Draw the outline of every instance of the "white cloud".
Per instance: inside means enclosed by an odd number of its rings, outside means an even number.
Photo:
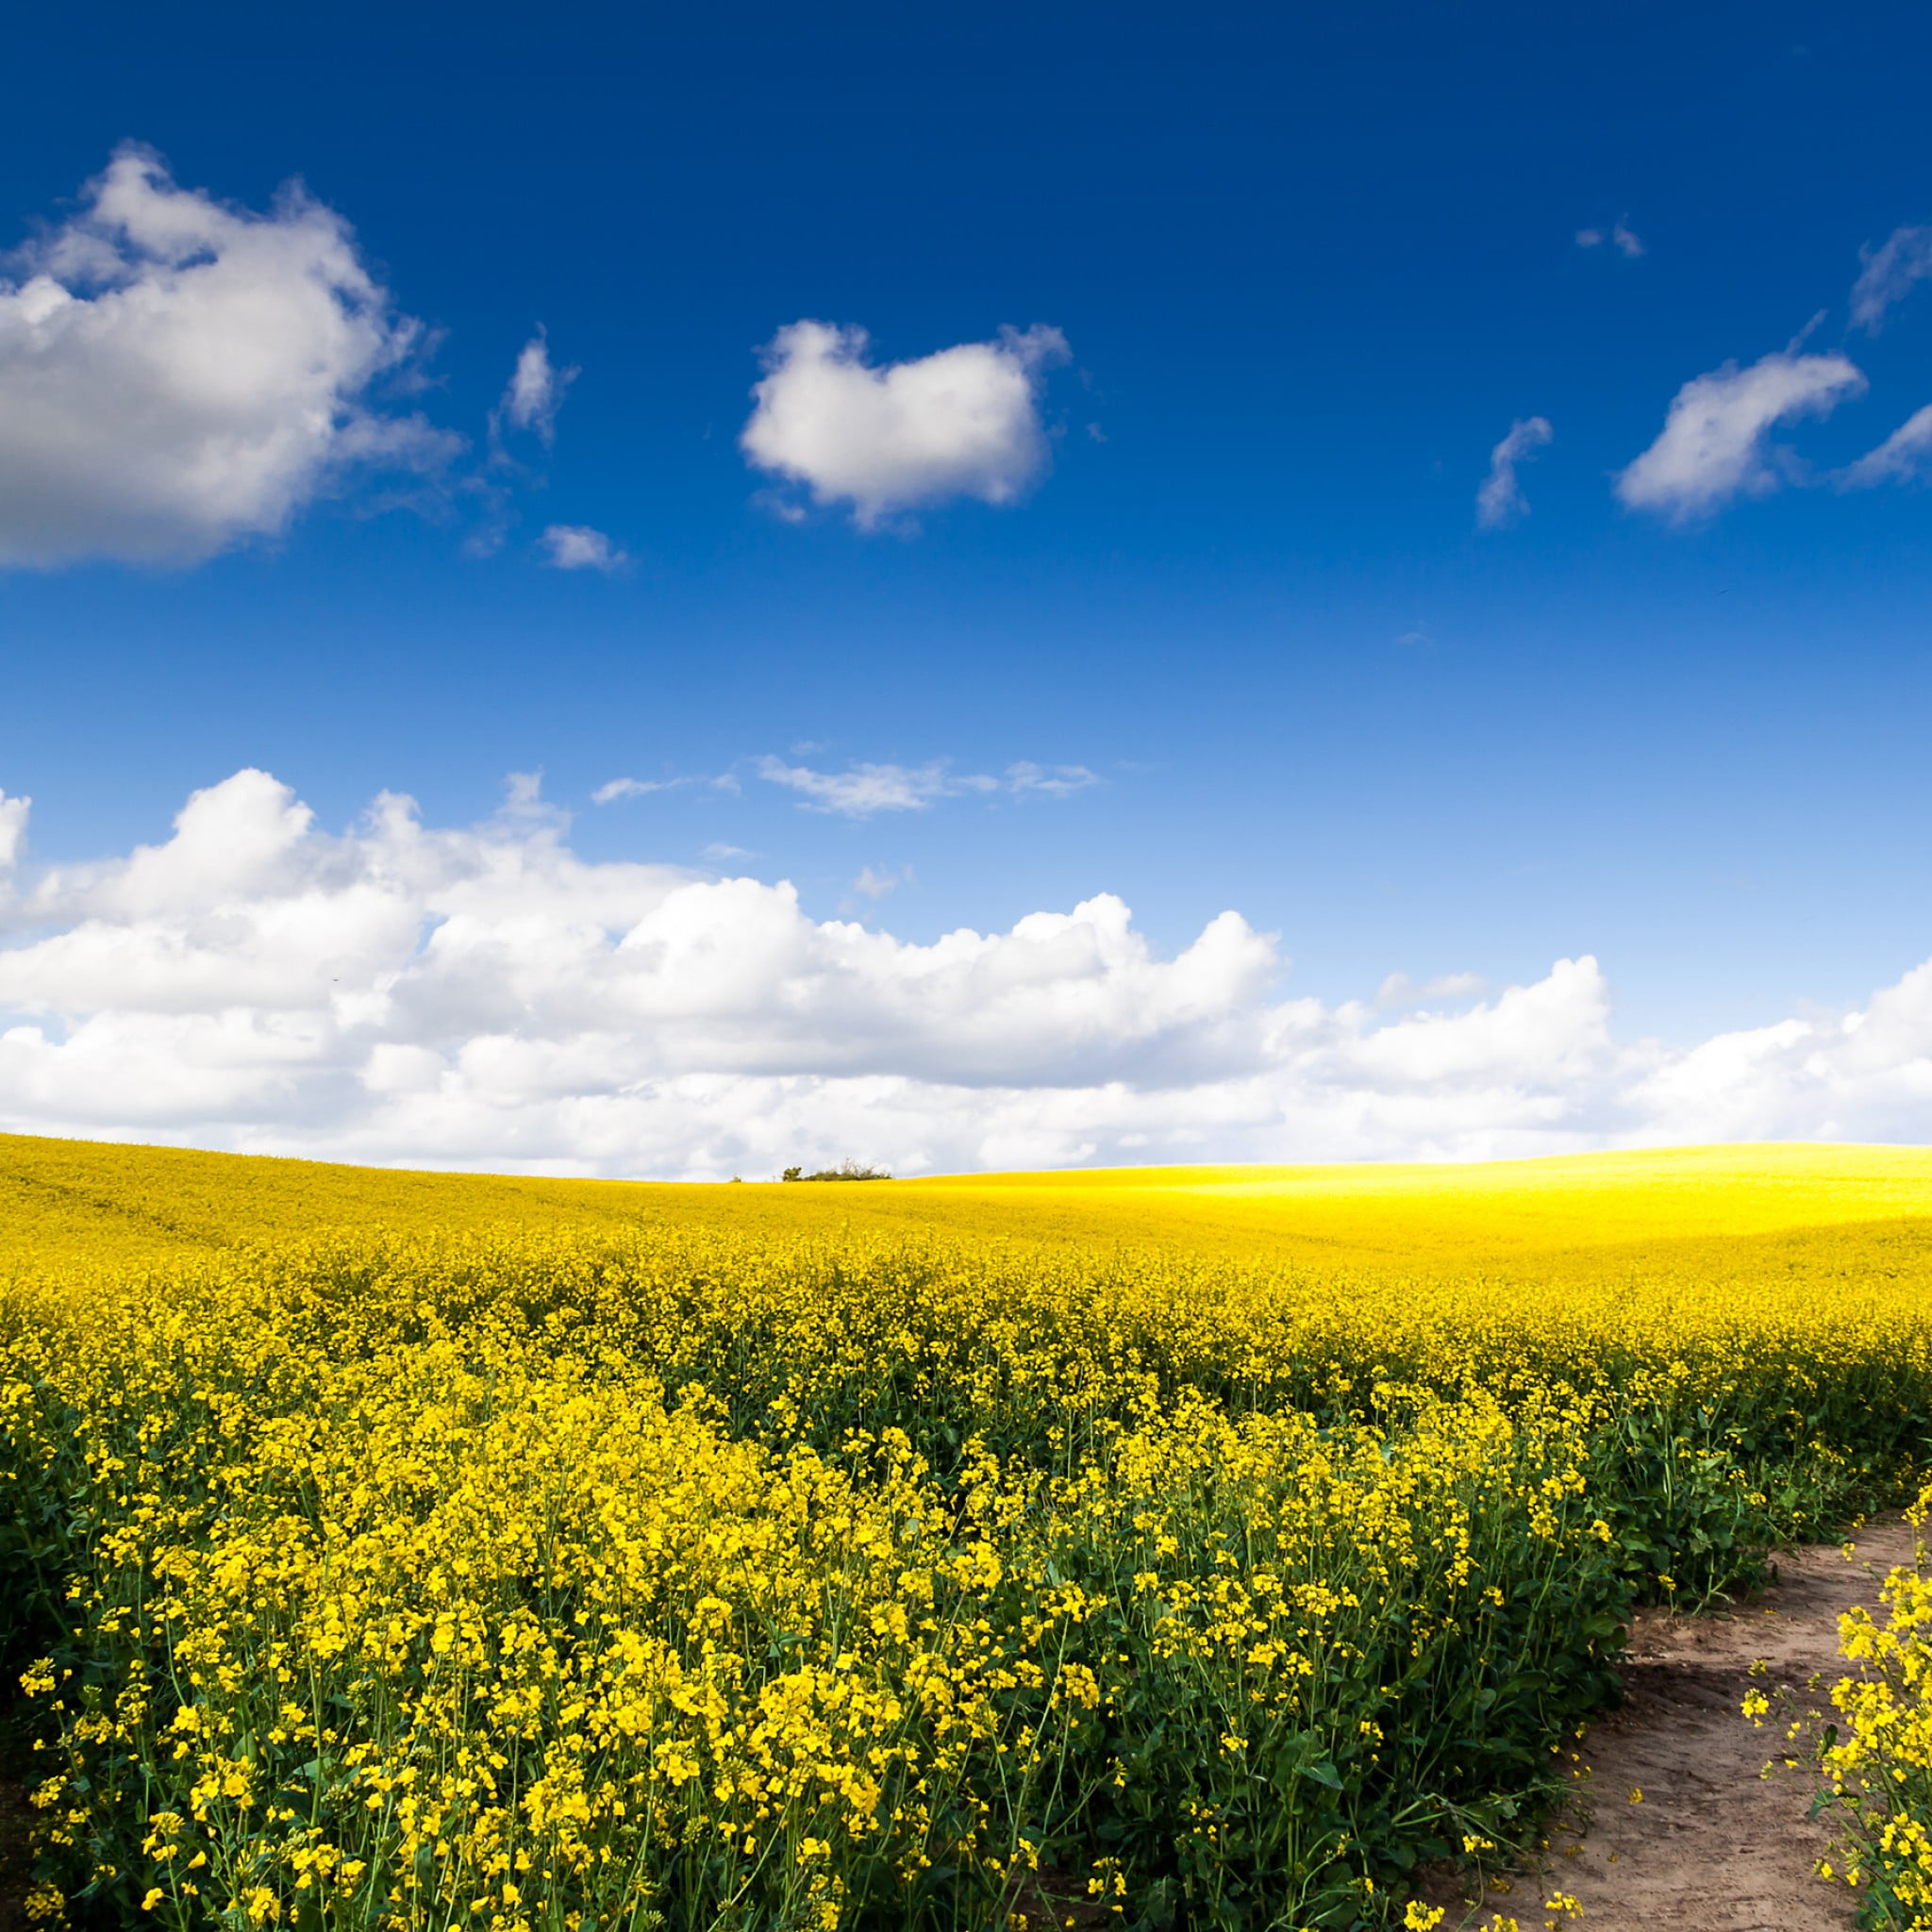
[[[1924,479],[1932,471],[1932,405],[1920,408],[1880,445],[1840,472],[1833,480],[1842,489],[1866,488],[1889,482],[1909,483]]]
[[[1763,495],[1776,489],[1783,477],[1783,454],[1768,443],[1774,425],[1805,415],[1822,416],[1866,387],[1864,375],[1841,354],[1808,355],[1788,350],[1768,355],[1746,369],[1731,363],[1686,383],[1672,402],[1663,429],[1654,443],[1617,476],[1616,494],[1626,507],[1661,512],[1680,522],[1713,512],[1740,495]]]
[[[1860,257],[1863,268],[1849,296],[1852,325],[1876,334],[1887,310],[1900,301],[1917,282],[1932,275],[1932,227],[1907,225],[1898,227],[1878,249],[1861,248]]]
[[[1607,242],[1630,260],[1640,258],[1645,253],[1644,243],[1627,225],[1627,218],[1620,218],[1607,232],[1595,226],[1579,229],[1575,235],[1576,245],[1588,249],[1598,247]]]
[[[782,759],[768,756],[758,760],[758,771],[766,781],[800,792],[807,808],[855,817],[868,816],[877,811],[923,809],[936,799],[958,794],[962,785],[941,759],[916,768],[889,763],[860,763],[842,773],[824,773],[808,767],[787,765]]]
[[[959,344],[919,359],[881,366],[867,361],[867,332],[808,320],[782,328],[763,353],[766,374],[753,391],[757,405],[740,441],[754,466],[807,487],[818,504],[849,503],[860,527],[874,527],[899,512],[962,495],[1000,506],[1013,502],[1046,468],[1049,451],[1037,408],[1044,371],[1069,354],[1063,335],[1047,325],[1004,332],[998,341]]]
[[[1084,766],[1069,765],[1043,767],[1029,761],[1021,761],[1008,767],[1005,774],[1006,789],[1022,795],[1032,793],[1052,797],[1060,797],[1091,788],[1101,782],[1096,774]]]
[[[591,569],[608,574],[622,567],[628,559],[626,553],[614,545],[609,536],[587,525],[552,525],[544,529],[541,541],[548,564],[565,571]]]
[[[348,225],[292,187],[262,216],[176,187],[158,156],[128,146],[87,190],[80,211],[17,252],[0,287],[0,564],[49,567],[93,556],[154,562],[193,562],[249,536],[278,533],[303,505],[358,467],[432,469],[453,457],[460,443],[415,416],[382,412],[371,399],[371,385],[408,358],[422,338],[359,260]]]
[[[1438,1003],[1453,1003],[1477,997],[1486,991],[1486,982],[1480,974],[1466,973],[1440,975],[1422,982],[1415,981],[1407,974],[1398,971],[1388,975],[1377,990],[1374,1005],[1385,1010],[1400,1009]]]
[[[1729,1138],[1932,1139],[1932,961],[1853,1010],[1731,1033],[1682,1051],[1614,1040],[1606,978],[1588,957],[1489,996],[1466,980],[1383,984],[1383,1006],[1281,995],[1277,943],[1225,911],[1175,958],[1159,958],[1110,894],[990,934],[961,929],[924,945],[803,911],[791,886],[576,858],[563,819],[524,781],[497,819],[465,830],[425,827],[408,799],[384,795],[355,830],[335,837],[267,774],[247,771],[192,797],[165,841],[99,864],[45,868],[1,890],[0,1128],[425,1165],[700,1177],[854,1157],[906,1172],[1106,1160],[1479,1158]]]
[[[1554,434],[1548,421],[1541,416],[1515,420],[1509,431],[1491,450],[1490,474],[1477,491],[1477,520],[1482,528],[1500,528],[1528,513],[1528,506],[1516,477],[1516,467],[1551,442]]]
[[[924,809],[939,799],[972,794],[1008,793],[1016,796],[1064,797],[1100,783],[1098,776],[1082,765],[1043,766],[1025,760],[1008,766],[1003,775],[954,773],[948,760],[937,759],[916,767],[889,763],[858,763],[841,773],[826,773],[768,756],[757,761],[758,774],[766,781],[801,793],[803,808],[853,817],[865,817],[880,811]]]
[[[31,799],[24,796],[8,796],[0,790],[0,873],[10,871],[18,862],[24,852]]]
[[[559,369],[550,360],[546,336],[541,327],[521,351],[499,406],[499,416],[514,426],[536,434],[547,446],[554,439],[556,418],[568,387],[581,372],[575,367]]]
[[[694,781],[687,779],[647,781],[625,776],[613,779],[599,787],[591,793],[592,801],[600,806],[678,788]]]
[[[892,868],[878,869],[868,863],[852,882],[852,890],[875,902],[889,895],[901,886],[913,882],[913,870],[909,864],[901,870]]]

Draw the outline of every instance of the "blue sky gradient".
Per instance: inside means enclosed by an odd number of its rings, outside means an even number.
[[[35,859],[95,858],[159,838],[190,791],[258,765],[343,827],[385,787],[410,792],[438,825],[489,814],[510,771],[540,771],[579,853],[791,878],[815,918],[847,908],[910,941],[1117,892],[1159,951],[1176,952],[1225,907],[1280,938],[1294,994],[1366,998],[1388,973],[1530,981],[1558,958],[1595,954],[1616,990],[1619,1032],[1678,1042],[1860,1000],[1927,956],[1928,499],[1910,486],[1840,491],[1827,481],[1932,400],[1932,289],[1903,296],[1874,334],[1849,323],[1861,250],[1932,214],[1923,96],[1932,17],[1906,7],[1056,8],[1035,16],[885,8],[196,8],[191,21],[114,5],[13,24],[14,100],[0,136],[0,220],[12,242],[62,217],[122,141],[151,143],[183,186],[258,210],[293,175],[343,220],[398,308],[436,332],[411,408],[470,441],[456,475],[483,476],[488,417],[535,325],[575,378],[548,450],[497,474],[508,527],[487,556],[474,491],[391,508],[374,484],[318,497],[283,532],[185,567],[95,561],[0,573],[0,788],[31,796]],[[835,506],[787,522],[739,448],[762,343],[801,316],[862,326],[889,363],[1040,323],[1063,331],[1072,359],[1042,378],[1052,469],[1013,506],[942,502],[869,532]],[[1682,525],[1618,503],[1613,478],[1655,441],[1682,384],[1804,338],[1805,352],[1849,354],[1870,385],[1826,417],[1779,425],[1790,480]],[[770,756],[833,771],[859,763],[1083,766],[1099,781],[1065,798],[978,791],[858,819],[811,812],[756,768]],[[1498,439],[1533,415],[1555,433],[1519,473],[1528,513],[1482,529],[1475,499]],[[630,558],[615,575],[545,568],[536,546],[552,522],[607,531]],[[593,805],[612,777],[709,779],[737,777]],[[863,866],[912,876],[875,905],[851,889]]]

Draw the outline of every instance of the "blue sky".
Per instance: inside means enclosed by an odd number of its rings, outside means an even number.
[[[881,8],[658,9],[195,8],[192,22],[113,6],[15,25],[16,98],[0,136],[0,224],[8,246],[85,220],[84,188],[130,140],[163,157],[176,188],[261,214],[292,177],[353,231],[352,259],[420,331],[393,367],[336,395],[379,424],[418,416],[439,441],[384,474],[344,463],[293,485],[284,514],[163,563],[64,552],[0,571],[0,790],[33,800],[24,863],[105,862],[162,839],[190,792],[261,767],[340,833],[385,789],[410,793],[432,827],[485,821],[512,772],[539,772],[578,857],[794,882],[807,916],[864,920],[911,946],[1115,893],[1162,959],[1228,908],[1279,940],[1269,1000],[1368,1001],[1389,974],[1461,976],[1443,1011],[1593,955],[1613,991],[1616,1037],[1690,1052],[1716,1035],[1851,1008],[1926,958],[1926,505],[1910,443],[1870,488],[1846,475],[1932,399],[1932,287],[1913,291],[1910,232],[1880,315],[1853,321],[1862,256],[1932,220],[1921,92],[1932,24],[1908,8],[1053,8],[1036,17]],[[876,511],[750,462],[741,444],[767,344],[801,319],[866,330],[874,369],[1038,326],[1061,336],[1024,365],[1025,422],[992,504],[941,486]],[[1770,357],[1812,394],[1756,433],[1742,483],[1623,489],[1686,383]],[[828,812],[761,759],[832,781],[864,764],[934,773],[916,807]],[[540,325],[562,390],[551,442],[506,419],[505,383]],[[1535,418],[1507,512],[1484,528],[1477,499],[1500,441]],[[554,568],[545,530],[601,532],[618,568]],[[58,1042],[86,1019],[26,987],[9,1008]],[[0,453],[0,524],[35,491],[34,457]],[[101,913],[46,898],[14,923],[32,941]],[[236,1139],[243,1113],[214,1109],[154,1130]],[[65,1103],[5,1105],[0,1116],[92,1128]],[[621,777],[676,786],[596,804]]]

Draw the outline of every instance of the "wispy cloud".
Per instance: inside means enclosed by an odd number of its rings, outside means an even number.
[[[505,421],[515,428],[535,434],[546,446],[554,441],[556,419],[569,386],[581,372],[577,367],[558,368],[549,358],[546,332],[541,326],[521,351],[492,423],[493,428]]]
[[[1627,218],[1621,217],[1608,230],[1593,226],[1579,229],[1574,236],[1576,243],[1580,248],[1592,249],[1608,243],[1628,259],[1640,258],[1646,251],[1642,242],[1627,224]]]
[[[1528,505],[1515,474],[1518,464],[1532,458],[1554,440],[1550,423],[1541,415],[1514,421],[1508,433],[1492,448],[1489,475],[1477,491],[1477,522],[1483,529],[1507,526],[1528,513]]]
[[[1616,477],[1616,495],[1628,508],[1659,512],[1679,523],[1712,513],[1740,495],[1760,496],[1776,490],[1790,472],[1790,461],[1770,444],[1770,431],[1777,425],[1802,416],[1823,416],[1867,387],[1862,372],[1840,354],[1800,354],[1793,348],[1771,354],[1742,370],[1732,362],[1686,383],[1674,398],[1658,439]]]
[[[1888,438],[1886,441],[1836,475],[1833,480],[1841,489],[1870,488],[1889,482],[1914,483],[1932,475],[1932,405],[1920,408]]]
[[[728,770],[713,775],[691,774],[658,779],[641,779],[627,775],[616,777],[598,787],[591,794],[594,803],[604,805],[658,793],[696,788],[737,795],[742,791],[740,779],[734,771]]]
[[[1000,775],[954,772],[950,760],[935,759],[919,766],[860,762],[842,772],[824,772],[768,756],[757,761],[758,775],[766,781],[799,792],[804,808],[858,818],[880,812],[925,809],[937,800],[969,794],[1062,797],[1100,783],[1096,774],[1081,765],[1044,766],[1028,761],[1013,763]]]
[[[841,773],[823,772],[768,756],[758,761],[758,773],[766,781],[799,792],[807,808],[855,817],[869,816],[876,812],[924,809],[936,800],[969,791],[994,790],[995,781],[954,775],[945,760],[935,760],[915,768],[891,763],[858,763]]]
[[[891,894],[901,887],[913,882],[913,869],[909,864],[901,869],[888,867],[881,869],[867,864],[852,882],[852,890],[875,902]]]
[[[1081,765],[1062,765],[1044,767],[1026,760],[1008,766],[1005,774],[1005,788],[1018,794],[1031,793],[1053,797],[1061,797],[1091,788],[1100,782],[1097,774]]]
[[[1374,1005],[1381,1010],[1402,1010],[1434,1004],[1454,1003],[1480,997],[1488,990],[1484,976],[1472,973],[1451,974],[1418,982],[1403,972],[1389,974],[1377,990]]]
[[[591,792],[593,803],[601,805],[644,796],[687,786],[695,781],[688,778],[677,778],[667,780],[641,780],[627,776],[611,779]]]
[[[626,553],[603,532],[587,525],[551,525],[543,530],[540,542],[546,562],[553,568],[568,571],[590,569],[608,575],[617,571],[629,560]]]
[[[1855,326],[1876,334],[1888,310],[1905,297],[1916,283],[1932,275],[1932,226],[1900,225],[1876,250],[1868,247],[1860,249],[1862,270],[1850,293],[1851,321]]]

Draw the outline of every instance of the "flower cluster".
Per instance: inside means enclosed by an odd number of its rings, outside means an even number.
[[[1932,1932],[1932,1584],[1922,1541],[1914,1567],[1894,1569],[1883,1587],[1881,1618],[1858,1607],[1841,1619],[1841,1650],[1854,1671],[1837,1683],[1832,1696],[1842,1723],[1828,1728],[1820,1755],[1842,1850],[1823,1871],[1862,1890],[1862,1923],[1909,1932]],[[1926,1491],[1907,1514],[1917,1525],[1932,1514],[1932,1491]],[[1746,1702],[1746,1714],[1761,1721],[1767,1703],[1760,1695]]]

